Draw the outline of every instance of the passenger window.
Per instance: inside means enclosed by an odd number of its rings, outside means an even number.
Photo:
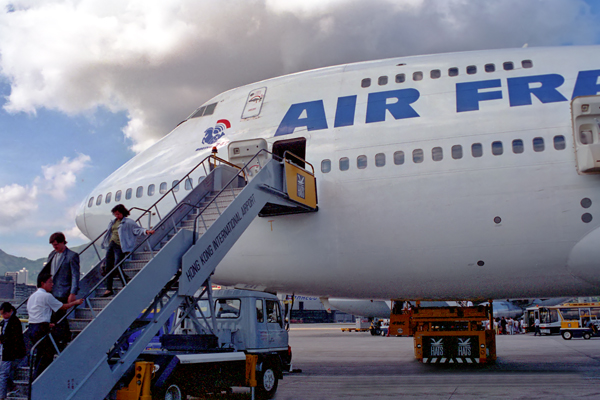
[[[349,169],[349,158],[345,157],[339,159],[339,168],[341,171],[345,171]]]
[[[174,180],[172,183],[172,186],[173,192],[177,192],[179,189],[179,182],[178,180]]]
[[[472,149],[472,156],[477,158],[482,156],[483,154],[483,148],[481,143],[473,143],[472,146],[471,151]]]
[[[467,74],[476,74],[477,70],[477,67],[473,65],[469,66],[467,66],[466,70]]]
[[[162,194],[166,193],[167,191],[167,184],[166,182],[162,182],[160,185],[159,189],[159,193]]]
[[[184,184],[185,190],[191,190],[193,187],[193,183],[191,178],[186,178],[185,181],[185,186]]]
[[[515,139],[514,141],[513,139],[512,145],[513,153],[518,154],[519,154],[523,153],[524,149],[524,145],[522,140],[520,139]]]
[[[454,76],[458,76],[459,74],[459,69],[455,67],[448,69],[448,75],[452,77]]]
[[[462,146],[460,145],[453,145],[451,149],[453,159],[460,159],[463,157],[463,153]]]
[[[132,195],[132,189],[130,188],[129,187],[126,191],[126,196],[125,194],[126,200],[127,200],[131,199]]]
[[[395,78],[395,82],[397,83],[401,83],[405,82],[405,74],[403,73],[401,74],[397,74]]]
[[[418,71],[413,73],[413,81],[419,81],[423,79],[423,73],[420,71]]]
[[[107,204],[111,202],[112,194],[110,191],[109,194],[108,192],[105,199],[105,203]]]
[[[361,155],[357,157],[357,168],[360,169],[365,169],[367,166],[367,159],[366,155]]]
[[[200,184],[205,178],[205,176],[200,176],[198,179],[198,184]]]
[[[263,302],[261,299],[257,299],[256,302],[256,308],[257,322],[262,323],[264,322],[264,313]]]
[[[155,186],[154,184],[150,184],[148,187],[147,194],[149,196],[153,196],[155,192]]]
[[[370,78],[366,78],[361,81],[361,87],[364,88],[370,87],[371,83],[371,79]]]
[[[89,200],[88,204],[88,208],[91,207],[92,207],[94,199],[94,197],[91,197]]]
[[[98,207],[102,202],[102,197],[104,196],[100,195],[97,197],[96,204]]]
[[[396,151],[394,154],[394,164],[396,165],[400,165],[404,164],[404,158],[405,160],[404,152],[402,151]]]
[[[216,316],[218,318],[235,318],[239,317],[240,311],[240,299],[218,299],[215,304]]]
[[[532,68],[533,66],[533,62],[530,60],[522,60],[522,62],[521,63],[523,68]]]
[[[378,85],[383,86],[381,85],[386,85],[388,82],[388,77],[386,76],[380,76],[378,79]]]
[[[494,141],[492,144],[492,154],[496,156],[504,154],[503,153],[503,146],[501,141]]]
[[[321,171],[324,173],[329,173],[331,170],[331,161],[328,159],[324,160],[322,160],[321,165]]]
[[[122,192],[123,191],[119,190],[115,193],[115,202],[119,202],[121,200]]]
[[[143,195],[143,186],[139,186],[136,190],[136,198],[141,198]]]
[[[495,64],[486,64],[485,67],[485,72],[489,72],[488,73],[496,71],[495,70]]]
[[[424,158],[423,151],[422,149],[415,149],[413,152],[413,162],[416,163],[420,163],[422,162]]]
[[[441,147],[434,147],[432,150],[432,157],[433,161],[441,161],[443,158],[443,151]]]
[[[431,70],[430,72],[430,76],[432,79],[436,79],[441,77],[441,71],[438,69],[434,70]]]
[[[566,144],[565,137],[561,135],[558,135],[554,137],[554,148],[557,150],[563,150],[566,148]]]
[[[533,139],[533,150],[536,152],[540,152],[544,151],[545,147],[543,138],[539,137],[537,137]]]
[[[383,153],[379,153],[375,155],[375,163],[376,167],[381,167],[385,166],[386,159],[385,158],[385,154]]]
[[[514,69],[514,65],[513,62],[504,62],[503,65],[504,70],[512,70]]]
[[[270,323],[278,323],[281,327],[282,325],[282,319],[279,304],[279,302],[272,300],[266,300],[267,322]]]

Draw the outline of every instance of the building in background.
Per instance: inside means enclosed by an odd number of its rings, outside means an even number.
[[[13,281],[17,284],[25,284],[25,286],[28,282],[28,270],[24,268],[22,270],[15,272],[6,272],[5,275],[7,277],[13,277]]]

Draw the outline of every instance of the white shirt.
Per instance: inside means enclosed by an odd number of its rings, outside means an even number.
[[[31,295],[27,303],[27,309],[29,316],[29,323],[37,323],[50,322],[52,311],[57,311],[64,305],[51,294],[47,292],[42,288],[38,288],[38,290]]]
[[[56,275],[56,273],[62,262],[64,257],[64,250],[62,253],[56,252],[51,262],[51,274],[52,276]]]

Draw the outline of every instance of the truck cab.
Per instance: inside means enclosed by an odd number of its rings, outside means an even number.
[[[184,306],[170,319],[161,336],[154,339],[149,347],[140,356],[138,361],[151,365],[148,369],[153,371],[148,377],[153,399],[186,399],[188,395],[199,396],[210,393],[230,392],[233,386],[248,386],[255,390],[256,397],[266,399],[273,397],[284,371],[289,371],[291,367],[291,349],[288,344],[288,333],[284,326],[281,303],[276,295],[257,291],[233,289],[214,290],[211,296],[202,296],[196,299],[195,304]],[[116,398],[120,400],[138,399],[133,393],[144,381],[132,370],[130,375],[122,380],[122,387],[131,379],[129,386],[118,390]],[[140,365],[136,362],[135,371],[140,371]]]

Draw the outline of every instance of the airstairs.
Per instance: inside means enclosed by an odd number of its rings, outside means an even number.
[[[155,233],[146,237],[128,257],[115,267],[119,275],[127,275],[127,283],[111,298],[96,297],[103,291],[103,279],[100,273],[100,263],[81,280],[81,293],[85,293],[85,303],[71,312],[69,323],[75,338],[37,379],[31,383],[29,399],[79,399],[83,400],[104,399],[136,360],[152,338],[165,325],[172,314],[202,288],[210,290],[210,278],[219,263],[261,210],[279,210],[280,214],[317,211],[314,174],[290,161],[288,156],[281,161],[262,149],[243,167],[237,167],[213,155],[204,160],[181,180],[181,186],[188,181],[198,167],[208,168],[206,177],[167,213],[160,218],[161,202],[169,196],[176,198],[176,187],[171,190],[139,218],[159,218],[159,222],[153,225]],[[132,343],[131,336],[135,332],[136,338]]]

